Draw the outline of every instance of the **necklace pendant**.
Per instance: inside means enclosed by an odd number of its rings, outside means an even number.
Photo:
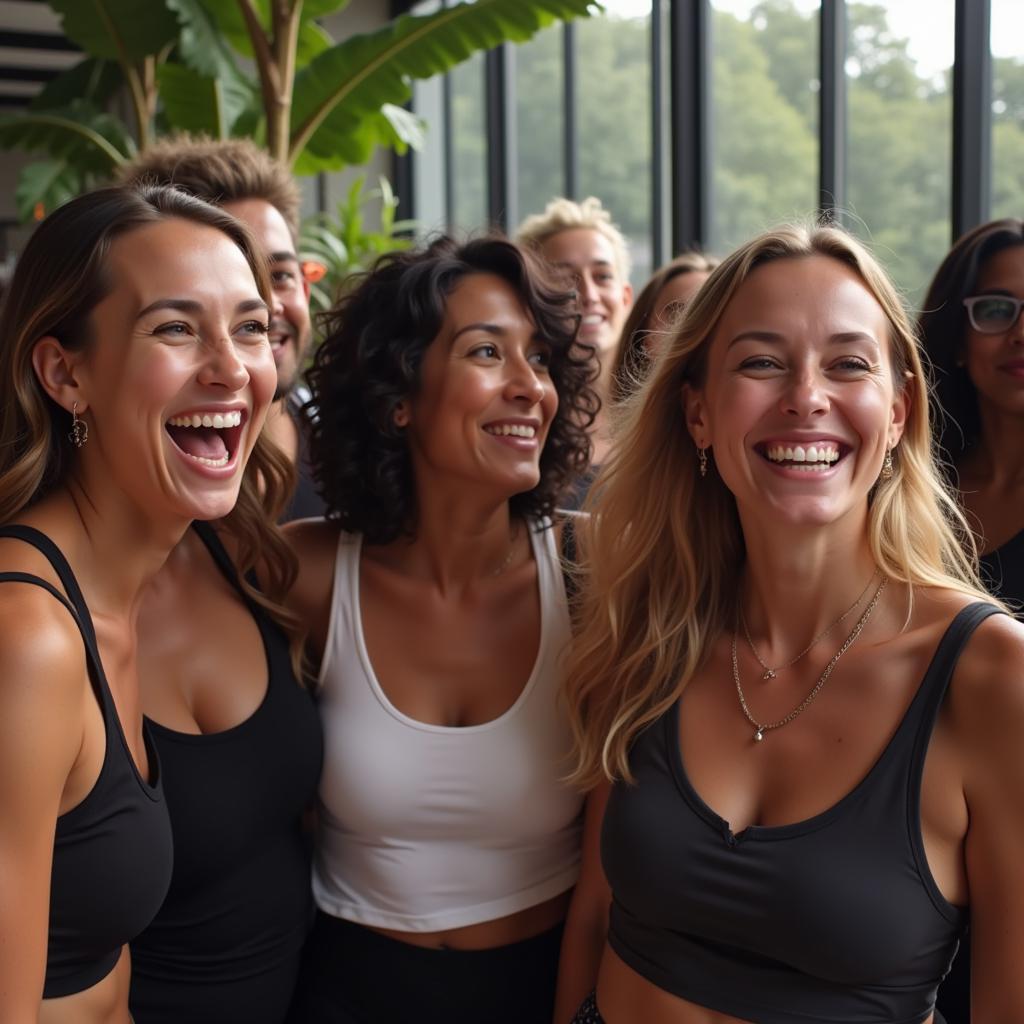
[[[776,678],[776,671],[768,667],[764,672],[762,676],[762,680],[768,680]]]
[[[762,730],[758,728],[754,736],[754,740],[757,742],[761,742],[764,738]]]

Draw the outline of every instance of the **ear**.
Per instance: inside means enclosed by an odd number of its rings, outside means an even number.
[[[897,447],[903,435],[913,402],[913,394],[911,384],[914,375],[907,370],[903,387],[898,391],[894,397],[891,416],[888,444],[891,449]]]
[[[404,429],[409,425],[410,419],[410,415],[408,403],[403,399],[396,404],[393,415],[393,422],[396,427],[400,429]]]
[[[707,409],[702,392],[687,384],[683,386],[681,400],[686,426],[694,442],[698,448],[705,448],[710,446],[710,426],[707,416]]]
[[[77,373],[77,354],[65,349],[54,336],[44,336],[35,343],[32,352],[32,362],[33,368],[42,388],[53,401],[70,413],[77,402],[79,413],[83,413],[88,407],[88,401],[83,393]]]
[[[632,285],[628,282],[623,285],[623,303],[626,308],[631,308],[634,300],[634,291]]]
[[[309,303],[311,291],[311,286],[309,281],[303,275],[301,279],[302,283],[302,287],[306,302]]]

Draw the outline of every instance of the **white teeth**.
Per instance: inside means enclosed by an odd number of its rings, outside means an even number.
[[[230,460],[230,454],[226,453],[218,459],[212,459],[204,457],[189,455],[189,458],[205,465],[217,468],[225,466]]]
[[[805,447],[800,445],[792,446],[787,446],[780,444],[767,446],[765,453],[769,460],[775,462],[788,462],[798,464],[807,464],[808,467],[826,465],[839,461],[839,450],[828,442],[820,442]]]
[[[597,324],[603,322],[603,317],[598,314],[590,314],[592,315],[587,315],[582,318],[582,323],[589,325]]]
[[[536,436],[536,428],[528,425],[506,424],[499,424],[483,428],[488,432],[497,436],[516,436],[531,439]]]
[[[203,427],[219,429],[240,426],[242,418],[241,411],[231,411],[223,414],[190,414],[173,417],[168,421],[170,426],[196,428]]]

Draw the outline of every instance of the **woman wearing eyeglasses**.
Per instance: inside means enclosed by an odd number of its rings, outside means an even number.
[[[1024,316],[1024,220],[1004,219],[981,225],[963,236],[944,259],[931,284],[919,324],[923,342],[934,367],[936,391],[944,416],[936,426],[938,438],[981,552],[981,575],[993,591],[1010,603],[1024,601]],[[940,990],[938,1004],[950,1024],[969,1021],[969,957],[963,945],[949,977]]]

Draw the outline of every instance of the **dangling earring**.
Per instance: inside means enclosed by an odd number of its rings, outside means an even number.
[[[892,478],[894,474],[894,467],[891,447],[887,447],[880,474],[881,480],[888,480]]]
[[[707,473],[708,464],[707,447],[698,449],[699,471],[702,478],[706,477]]]
[[[80,448],[84,446],[88,439],[88,424],[77,417],[77,401],[73,405],[73,419],[71,429],[67,436],[69,440],[76,448]]]

